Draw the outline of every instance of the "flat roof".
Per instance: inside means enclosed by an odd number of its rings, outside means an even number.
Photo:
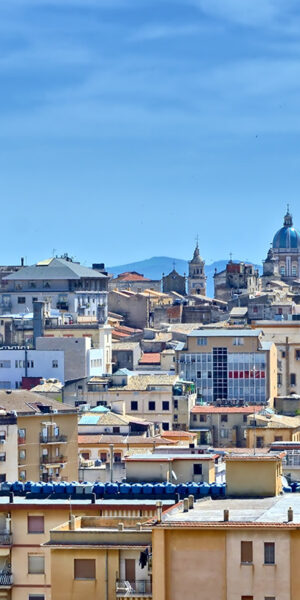
[[[300,494],[287,494],[282,496],[269,498],[233,499],[213,500],[210,498],[195,502],[194,507],[184,514],[183,507],[181,503],[163,513],[163,520],[161,525],[156,525],[159,527],[194,526],[211,527],[213,523],[217,527],[224,527],[228,528],[236,526],[254,527],[271,526],[278,528],[279,524],[283,527],[299,527],[300,521]],[[291,506],[293,510],[293,522],[287,522],[288,510]],[[224,509],[229,509],[229,521],[224,523]]]
[[[175,460],[213,460],[219,456],[211,453],[209,454],[178,454],[174,453],[162,454],[156,453],[154,454],[135,454],[129,457],[126,457],[125,460],[127,462],[139,462],[143,461],[154,462],[172,462]]]
[[[188,337],[258,337],[262,333],[262,329],[232,329],[226,328],[228,329],[208,329],[194,330],[188,334]]]

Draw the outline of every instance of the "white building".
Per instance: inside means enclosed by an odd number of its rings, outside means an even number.
[[[60,258],[53,258],[22,268],[3,279],[3,285],[5,285],[5,292],[0,295],[0,308],[1,314],[6,314],[33,311],[33,301],[44,301],[50,308],[60,310],[71,315],[76,319],[77,315],[92,316],[98,317],[99,323],[105,323],[107,318],[107,300],[108,276],[96,268],[90,268],[80,265],[66,255]]]

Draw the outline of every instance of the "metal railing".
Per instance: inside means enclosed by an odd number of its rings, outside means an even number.
[[[6,571],[5,569],[2,571],[0,571],[0,586],[4,586],[6,587],[11,586],[13,582],[13,578],[12,573],[11,571],[7,569]]]
[[[67,442],[67,436],[65,435],[59,435],[55,436],[47,435],[43,435],[41,432],[40,437],[40,443],[45,444],[50,443],[54,443]]]
[[[0,532],[0,546],[5,545],[11,545],[12,543],[12,534],[5,532]]]
[[[122,580],[116,580],[116,597],[133,597],[137,595],[140,596],[152,596],[152,582],[149,580],[130,581]]]
[[[62,455],[53,457],[49,457],[48,455],[44,455],[40,457],[40,463],[43,464],[57,464],[66,462],[66,457]]]

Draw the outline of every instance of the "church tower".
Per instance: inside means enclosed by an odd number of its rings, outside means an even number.
[[[188,294],[197,294],[206,296],[206,286],[205,265],[205,261],[201,258],[197,241],[192,260],[189,263],[188,289]]]

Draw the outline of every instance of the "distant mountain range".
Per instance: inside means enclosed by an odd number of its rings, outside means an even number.
[[[122,265],[107,267],[108,272],[116,276],[121,273],[128,271],[136,271],[151,279],[161,279],[163,272],[166,276],[175,266],[176,271],[181,275],[188,274],[188,261],[179,258],[163,257],[153,257],[144,260]],[[205,266],[205,269],[207,277],[207,295],[212,297],[214,293],[213,276],[216,268],[218,273],[219,272],[225,269],[228,260],[219,260]],[[254,265],[259,271],[261,274],[262,269],[261,265]],[[241,261],[233,261],[237,263]],[[244,262],[249,262],[248,260]]]

